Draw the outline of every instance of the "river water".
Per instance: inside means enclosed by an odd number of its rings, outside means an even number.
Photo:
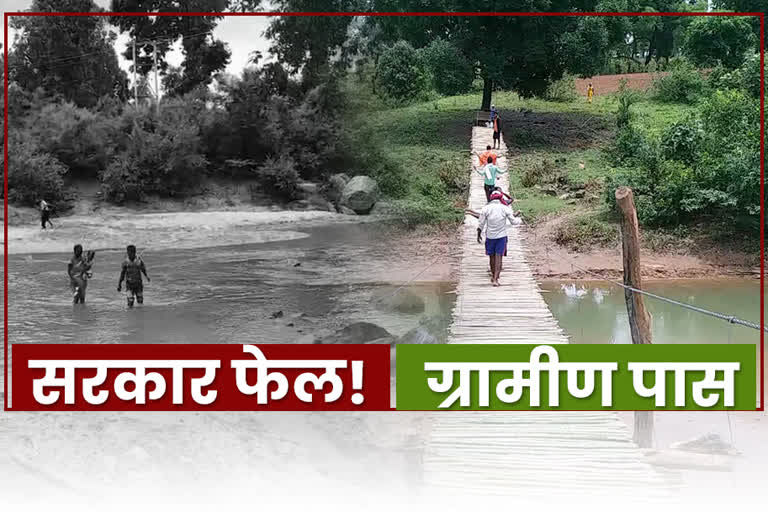
[[[543,297],[560,325],[572,343],[591,344],[617,343],[628,344],[631,340],[623,289],[604,281],[573,282],[569,281],[549,281],[542,284]],[[645,297],[645,303],[652,316],[652,329],[653,343],[664,344],[754,344],[759,359],[760,334],[758,330],[738,325],[653,298]],[[708,310],[740,318],[760,325],[760,282],[754,279],[689,279],[679,280],[647,281],[642,287],[649,292]]]
[[[75,216],[59,219],[55,230],[44,232],[29,226],[9,228],[8,336],[13,343],[307,343],[357,321],[373,322],[400,337],[426,317],[446,318],[453,306],[452,283],[423,276],[403,291],[421,298],[424,308],[405,312],[392,308],[386,299],[430,261],[417,258],[394,260],[389,232],[374,223],[333,214],[260,211],[180,214]],[[344,493],[366,490],[404,496],[417,484],[415,460],[428,419],[425,414],[357,413],[208,413],[204,414],[140,413],[0,413],[0,473],[6,476],[0,498],[17,492],[25,499],[43,489],[60,491],[65,498],[109,491],[169,493],[169,488],[186,497],[209,486],[230,485],[256,493],[292,492],[292,482],[304,481],[304,489],[331,493],[346,486]],[[124,296],[115,290],[126,243],[137,244],[153,281],[145,285],[145,305],[127,311]],[[74,242],[98,249],[85,307],[72,307],[65,268]]]
[[[404,314],[381,303],[430,262],[430,258],[393,262],[387,236],[370,223],[351,222],[330,214],[287,214],[279,212],[205,214],[167,214],[104,218],[72,217],[60,220],[52,233],[29,227],[9,229],[8,335],[12,342],[54,343],[306,343],[356,321],[374,322],[400,337],[426,317],[445,317],[452,310],[454,284],[448,280],[412,282],[405,290],[422,298],[424,310]],[[418,486],[419,452],[432,416],[420,413],[280,413],[138,414],[134,413],[70,414],[0,414],[0,473],[13,476],[11,487],[23,493],[42,486],[77,495],[115,488],[118,482],[131,482],[135,489],[152,486],[165,493],[172,487],[185,494],[198,485],[222,484],[223,476],[239,475],[236,484],[258,492],[274,491],[299,479],[328,492],[342,484],[351,486],[349,492],[373,491],[406,496]],[[544,283],[544,297],[562,327],[575,343],[630,343],[622,292],[605,283],[578,283],[587,290],[582,298],[570,298],[559,283]],[[759,321],[759,284],[755,281],[718,281],[648,282],[649,291],[749,320]],[[759,343],[758,333],[673,306],[647,301],[654,316],[654,343]],[[153,281],[145,286],[145,306],[127,311],[124,297],[115,290],[125,243],[137,244]],[[65,267],[74,241],[98,250],[86,306],[74,308],[70,299]]]
[[[565,281],[561,282],[546,282],[542,284],[543,296],[561,326],[573,343],[631,343],[623,289],[603,281],[575,283]],[[649,281],[642,287],[649,292],[705,309],[734,316],[759,324],[760,287],[758,280],[725,279],[721,280],[677,280]],[[759,344],[759,331],[737,325],[668,303],[646,297],[644,302],[652,315],[653,342],[665,344],[698,343],[750,343]],[[576,297],[571,286],[576,286]],[[578,292],[582,287],[586,292]]]
[[[338,224],[329,226],[309,227],[300,232],[286,231],[284,240],[190,249],[155,249],[142,253],[152,283],[145,283],[145,305],[127,311],[124,296],[115,291],[125,250],[102,250],[97,253],[85,307],[73,308],[69,297],[66,267],[69,255],[65,253],[9,255],[9,335],[12,342],[85,343],[269,343],[312,342],[314,337],[356,321],[373,322],[400,336],[417,323],[422,314],[447,314],[452,304],[445,299],[450,283],[419,283],[408,289],[425,298],[425,311],[414,314],[397,313],[376,305],[376,299],[394,291],[397,276],[393,274],[394,282],[388,280],[386,264],[377,257],[377,245],[385,242],[372,234],[370,225]]]

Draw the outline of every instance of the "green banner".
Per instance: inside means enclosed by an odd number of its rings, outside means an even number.
[[[756,406],[756,346],[749,344],[622,345],[574,345],[455,344],[451,345],[396,345],[396,408],[400,410],[720,410],[726,409],[753,410]]]

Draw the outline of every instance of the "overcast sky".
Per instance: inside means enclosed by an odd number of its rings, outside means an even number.
[[[270,17],[253,17],[226,17],[220,21],[214,32],[215,37],[227,43],[231,52],[231,60],[226,71],[238,75],[247,62],[250,53],[255,50],[260,50],[266,57],[269,41],[262,36],[269,23]],[[33,0],[0,0],[0,4],[3,12],[23,11],[30,8]],[[167,57],[168,62],[173,65],[179,65],[183,57],[178,47]],[[119,34],[116,50],[119,55],[127,45],[128,37],[124,34]],[[110,0],[95,0],[95,3],[104,8],[109,8]],[[120,57],[122,67],[127,71],[130,64]],[[9,43],[12,43],[13,32],[9,36]]]

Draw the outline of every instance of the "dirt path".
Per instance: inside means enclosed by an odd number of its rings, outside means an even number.
[[[618,91],[622,80],[626,80],[628,89],[641,90],[648,90],[651,86],[655,77],[662,76],[668,73],[663,72],[659,73],[637,73],[614,75],[602,75],[591,77],[584,79],[576,79],[575,84],[576,90],[579,95],[586,97],[588,84],[591,82],[594,86],[596,95],[614,93]]]
[[[560,225],[579,213],[571,213],[551,218],[534,226],[528,226],[525,233],[528,253],[534,275],[540,279],[582,279],[589,280],[597,277],[613,279],[621,279],[623,275],[622,253],[620,243],[613,247],[599,247],[586,252],[576,252],[558,244],[554,239],[555,230]],[[759,278],[759,260],[756,256],[726,249],[712,249],[701,255],[665,252],[659,253],[646,248],[641,252],[643,277],[647,279],[742,277],[750,277]]]

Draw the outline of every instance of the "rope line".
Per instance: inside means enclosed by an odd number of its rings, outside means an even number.
[[[713,311],[676,300],[633,287],[620,282],[611,280],[603,277],[601,275],[575,264],[560,257],[561,261],[569,263],[574,267],[582,271],[595,276],[600,280],[604,281],[631,291],[643,295],[665,302],[726,321],[731,324],[739,325],[757,330],[760,330],[760,326],[754,323],[740,318],[734,315],[729,315]],[[768,327],[763,329],[768,332]]]
[[[434,260],[425,267],[422,270],[396,289],[390,294],[380,298],[374,301],[374,303],[378,303],[391,298],[395,296],[398,292],[407,286],[424,273],[436,263],[445,257],[445,255],[438,255]]]

